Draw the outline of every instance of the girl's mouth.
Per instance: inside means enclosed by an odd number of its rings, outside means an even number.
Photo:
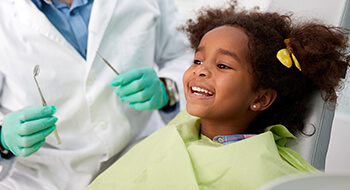
[[[196,95],[207,96],[212,96],[215,94],[211,91],[200,87],[194,86],[191,87],[191,92]]]

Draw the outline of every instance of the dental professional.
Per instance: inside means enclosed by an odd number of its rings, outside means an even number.
[[[192,62],[191,54],[187,49],[186,36],[178,30],[180,16],[173,0],[0,0],[0,79],[1,155],[0,190],[7,190],[74,190],[83,189],[102,171],[111,164],[131,146],[144,137],[164,126],[161,115],[169,116],[181,109],[185,99],[176,96],[178,88],[182,96],[182,74]],[[40,65],[40,74],[36,76],[38,83],[48,105],[43,107],[33,76],[34,65]],[[103,56],[121,74],[117,76],[103,61],[97,52]],[[56,128],[62,144],[57,143],[55,136],[52,132]]]

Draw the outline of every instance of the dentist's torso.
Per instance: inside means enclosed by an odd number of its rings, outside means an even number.
[[[154,67],[156,52],[156,33],[160,20],[160,6],[157,0],[134,1],[124,0],[95,1],[92,10],[89,27],[87,59],[83,59],[80,55],[64,38],[30,0],[0,0],[0,71],[3,78],[1,100],[1,110],[15,111],[29,105],[41,105],[41,100],[33,78],[33,70],[35,65],[40,65],[40,74],[36,77],[48,104],[57,106],[57,130],[62,142],[59,146],[53,134],[48,137],[44,146],[36,153],[26,158],[16,157],[13,169],[4,182],[0,182],[0,186],[5,182],[10,189],[23,189],[24,184],[31,189],[81,189],[91,180],[98,171],[101,163],[122,150],[131,140],[140,134],[147,124],[151,123],[152,129],[157,129],[164,125],[159,118],[156,112],[148,111],[140,112],[119,101],[118,97],[113,93],[114,89],[108,84],[117,75],[104,64],[100,57],[96,56],[96,50],[107,59],[119,73],[123,73],[137,67]]]

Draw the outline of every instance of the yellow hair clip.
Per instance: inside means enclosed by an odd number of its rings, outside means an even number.
[[[290,39],[285,39],[284,41],[286,45],[286,48],[279,50],[276,56],[281,63],[285,66],[289,68],[292,66],[292,60],[293,59],[295,65],[299,70],[300,71],[302,70],[298,61],[293,53],[292,48],[290,46]],[[292,57],[292,59],[290,58]]]

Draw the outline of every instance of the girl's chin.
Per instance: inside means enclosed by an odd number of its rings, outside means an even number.
[[[191,106],[187,104],[186,109],[189,114],[196,117],[202,117],[206,115],[205,113],[206,111],[202,108],[201,108],[198,106]]]

